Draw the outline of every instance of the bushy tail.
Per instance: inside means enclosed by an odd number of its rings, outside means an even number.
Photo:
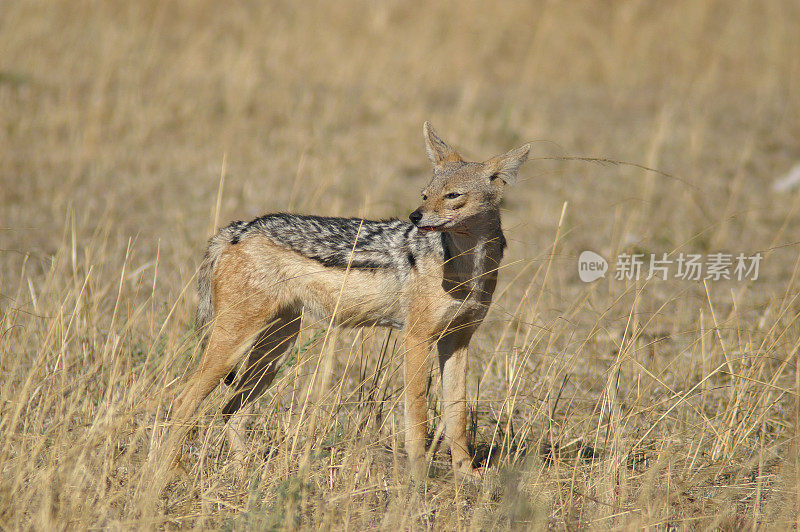
[[[197,285],[199,300],[195,320],[196,329],[200,332],[201,336],[202,347],[205,347],[208,337],[210,323],[214,315],[214,306],[212,284],[213,273],[217,262],[222,253],[228,245],[237,242],[245,222],[235,222],[220,230],[216,235],[209,239],[205,255],[199,269]]]

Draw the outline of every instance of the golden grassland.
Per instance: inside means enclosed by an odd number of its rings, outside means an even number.
[[[798,273],[799,193],[771,191],[770,184],[800,160],[800,8],[796,2],[443,2],[195,2],[4,2],[0,24],[0,529],[104,528],[595,529],[797,528],[800,518],[800,457],[797,444],[800,389]],[[217,411],[226,391],[215,392],[186,451],[187,475],[158,490],[148,461],[163,445],[160,425],[181,381],[198,361],[193,280],[205,242],[216,224],[279,210],[376,217],[407,216],[430,172],[422,147],[421,124],[430,119],[445,139],[476,160],[533,141],[533,155],[503,205],[509,246],[493,308],[473,342],[468,385],[476,463],[488,464],[482,484],[454,483],[445,445],[433,442],[431,477],[425,486],[409,484],[402,446],[402,385],[398,334],[380,330],[329,332],[309,322],[250,426],[251,451],[245,465],[230,461]],[[614,280],[581,283],[576,258],[586,248],[613,260],[619,253],[763,253],[759,278],[753,281]],[[437,392],[429,400],[433,436],[439,428]]]

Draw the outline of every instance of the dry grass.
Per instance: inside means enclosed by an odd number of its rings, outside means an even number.
[[[319,4],[197,2],[5,2],[0,26],[0,529],[101,528],[544,528],[796,528],[800,519],[800,455],[797,444],[800,384],[798,274],[799,195],[771,193],[769,184],[800,158],[800,9],[795,2],[509,2],[505,4],[343,1]],[[221,166],[226,163],[220,222],[281,210],[343,215],[404,216],[413,209],[429,172],[419,131],[426,118],[467,155],[481,158],[532,140],[535,152],[504,208],[510,246],[493,310],[474,342],[468,389],[476,415],[471,432],[481,459],[493,448],[485,481],[479,486],[454,485],[445,448],[438,449],[428,486],[409,487],[403,450],[398,336],[382,331],[342,332],[321,351],[324,332],[309,326],[251,426],[252,452],[244,470],[231,463],[215,412],[225,393],[217,391],[186,459],[191,473],[159,494],[145,461],[161,440],[154,428],[198,354],[192,326],[193,276],[215,216]],[[755,282],[613,281],[583,284],[576,275],[577,255],[586,248],[614,258],[619,252],[764,252],[760,278]],[[657,167],[673,178],[632,166],[565,160],[564,156],[593,156]]]

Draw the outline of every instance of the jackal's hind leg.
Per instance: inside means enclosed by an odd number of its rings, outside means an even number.
[[[170,460],[173,467],[178,467],[181,456],[180,445],[191,426],[190,421],[202,402],[217,386],[220,382],[237,364],[248,350],[271,315],[266,308],[264,312],[254,313],[236,312],[237,308],[229,308],[217,314],[198,368],[187,381],[182,391],[172,404],[172,418],[177,427],[176,448],[167,451],[172,455]]]
[[[282,355],[295,341],[299,332],[300,324],[300,314],[285,312],[261,334],[253,346],[243,373],[236,383],[235,394],[224,407],[222,413],[229,421],[227,432],[229,443],[236,459],[243,460],[246,453],[245,432],[248,419],[252,410],[252,403],[266,391],[274,379],[279,369],[279,362]]]

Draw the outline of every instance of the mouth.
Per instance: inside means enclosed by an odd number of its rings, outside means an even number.
[[[438,224],[440,225],[430,226],[417,226],[417,230],[428,232],[437,230],[442,228],[445,224]]]

